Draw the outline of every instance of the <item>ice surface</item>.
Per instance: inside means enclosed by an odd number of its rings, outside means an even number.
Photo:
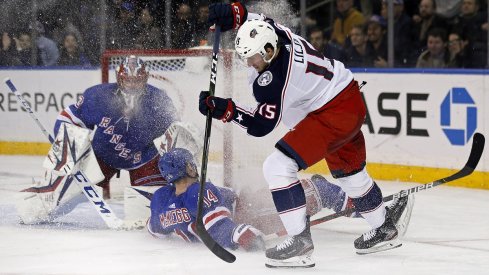
[[[310,269],[269,269],[264,266],[264,253],[250,253],[235,251],[238,260],[234,264],[225,263],[216,257],[201,244],[190,245],[178,239],[165,240],[152,238],[145,230],[135,231],[113,231],[106,229],[102,221],[87,203],[81,205],[71,214],[60,219],[60,223],[32,226],[18,225],[14,204],[14,194],[29,185],[32,177],[38,177],[41,172],[42,157],[10,156],[0,156],[0,274],[231,274],[389,274],[489,274],[489,191],[441,186],[434,189],[417,194],[410,227],[401,248],[375,254],[360,256],[354,253],[353,240],[369,228],[361,219],[341,218],[312,227],[312,232],[315,245],[314,257],[317,267]],[[379,182],[385,195],[414,185],[406,183]],[[123,216],[121,203],[113,202],[112,206],[119,216]]]

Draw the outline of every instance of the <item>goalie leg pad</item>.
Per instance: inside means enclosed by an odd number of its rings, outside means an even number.
[[[124,188],[124,211],[125,215],[124,222],[124,228],[129,230],[134,229],[140,229],[144,228],[148,219],[151,215],[150,205],[152,197],[154,193],[158,189],[162,186],[132,186]]]
[[[20,219],[20,222],[24,224],[32,224],[48,220],[49,212],[49,207],[45,201],[40,197],[38,193],[30,192],[20,192],[15,194],[16,200],[16,205],[17,213]]]
[[[34,182],[30,188],[21,191],[16,204],[17,210],[22,222],[27,224],[51,221],[62,215],[70,212],[76,205],[82,201],[83,193],[74,181],[72,175],[82,169],[90,169],[91,180],[99,180],[101,172],[90,147],[89,135],[91,131],[71,124],[63,123],[48,154],[43,163],[43,167],[46,168],[43,178]]]
[[[88,180],[93,184],[97,184],[104,180],[105,177],[98,162],[93,150],[90,150],[90,151],[85,159],[83,159],[80,163],[79,170],[83,171]]]
[[[31,187],[22,191],[17,197],[16,206],[19,217],[24,224],[32,224],[52,221],[60,216],[68,213],[75,208],[77,204],[86,200],[82,192],[73,180],[72,176],[57,176],[47,170],[46,177],[42,180],[37,182]]]
[[[55,139],[43,163],[43,167],[57,175],[70,175],[75,173],[78,169],[80,161],[86,158],[88,153],[91,151],[90,140],[89,141],[90,130],[76,126],[76,125],[66,123],[62,123]]]

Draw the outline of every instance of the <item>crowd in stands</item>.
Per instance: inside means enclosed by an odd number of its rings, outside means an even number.
[[[437,4],[435,0],[393,0],[394,18],[394,67],[441,68],[486,68],[487,58],[487,33],[489,25],[487,21],[487,3],[479,0],[461,0],[454,4],[459,4],[458,13],[451,16],[443,16],[437,13]],[[387,15],[388,5],[386,1],[377,1],[378,8],[369,9],[373,11],[371,16],[366,16],[356,8],[354,0],[336,0],[338,15],[335,19],[332,32],[329,40],[322,39],[327,46],[324,53],[325,56],[342,60],[348,67],[375,67],[380,68],[387,67]],[[345,54],[327,50],[336,46],[341,46]],[[408,2],[411,6],[418,6],[415,10],[410,12],[407,8]],[[310,33],[309,40],[313,39],[314,33]],[[448,1],[439,1],[446,5]],[[369,2],[374,6],[376,1]],[[344,59],[337,58],[344,55]]]
[[[2,35],[0,55],[0,66],[85,66],[98,65],[101,53],[105,49],[142,49],[187,48],[209,44],[211,34],[208,30],[207,19],[210,0],[173,0],[171,8],[171,31],[165,28],[165,1],[151,0],[106,0],[105,12],[101,13],[99,6],[83,4],[91,1],[82,1],[69,4],[59,1],[59,5],[40,15],[34,22],[27,20],[25,24],[20,24],[1,29]],[[487,0],[393,0],[394,14],[394,67],[416,68],[487,68],[487,35],[489,27],[487,12]],[[335,0],[336,14],[332,24],[321,26],[317,24],[319,18],[308,18],[307,37],[313,46],[327,57],[342,61],[349,67],[369,67],[384,68],[388,66],[387,22],[388,3],[384,0]],[[291,5],[297,8],[297,2]]]

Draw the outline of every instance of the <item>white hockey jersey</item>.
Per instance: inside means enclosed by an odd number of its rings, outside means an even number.
[[[288,28],[268,20],[282,40],[284,45],[279,48],[279,52],[268,68],[260,73],[254,73],[253,94],[258,104],[253,111],[238,105],[233,121],[246,129],[249,134],[255,136],[263,136],[271,132],[278,124],[282,120],[286,127],[292,128],[310,113],[320,108],[330,101],[353,81],[353,76],[350,70],[346,69],[343,63],[336,60],[326,58],[320,52],[315,50],[311,44],[301,37],[292,33]]]

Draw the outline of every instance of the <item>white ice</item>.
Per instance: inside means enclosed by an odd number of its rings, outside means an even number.
[[[42,157],[14,156],[0,156],[0,274],[193,274],[197,275],[212,274],[379,274],[489,274],[489,191],[443,186],[417,194],[410,226],[401,248],[369,255],[356,255],[353,248],[353,240],[368,229],[366,222],[360,219],[339,218],[313,227],[312,231],[315,248],[314,256],[316,267],[309,269],[269,269],[264,266],[264,253],[250,253],[235,251],[236,263],[226,263],[217,258],[202,244],[190,245],[176,239],[167,240],[155,239],[144,230],[136,231],[111,231],[106,228],[101,220],[88,204],[82,204],[73,212],[55,224],[32,226],[19,225],[14,206],[14,194],[29,185],[32,177],[38,177],[41,172]],[[414,183],[380,182],[384,195],[415,185]],[[122,215],[122,204],[113,203],[117,214]]]

